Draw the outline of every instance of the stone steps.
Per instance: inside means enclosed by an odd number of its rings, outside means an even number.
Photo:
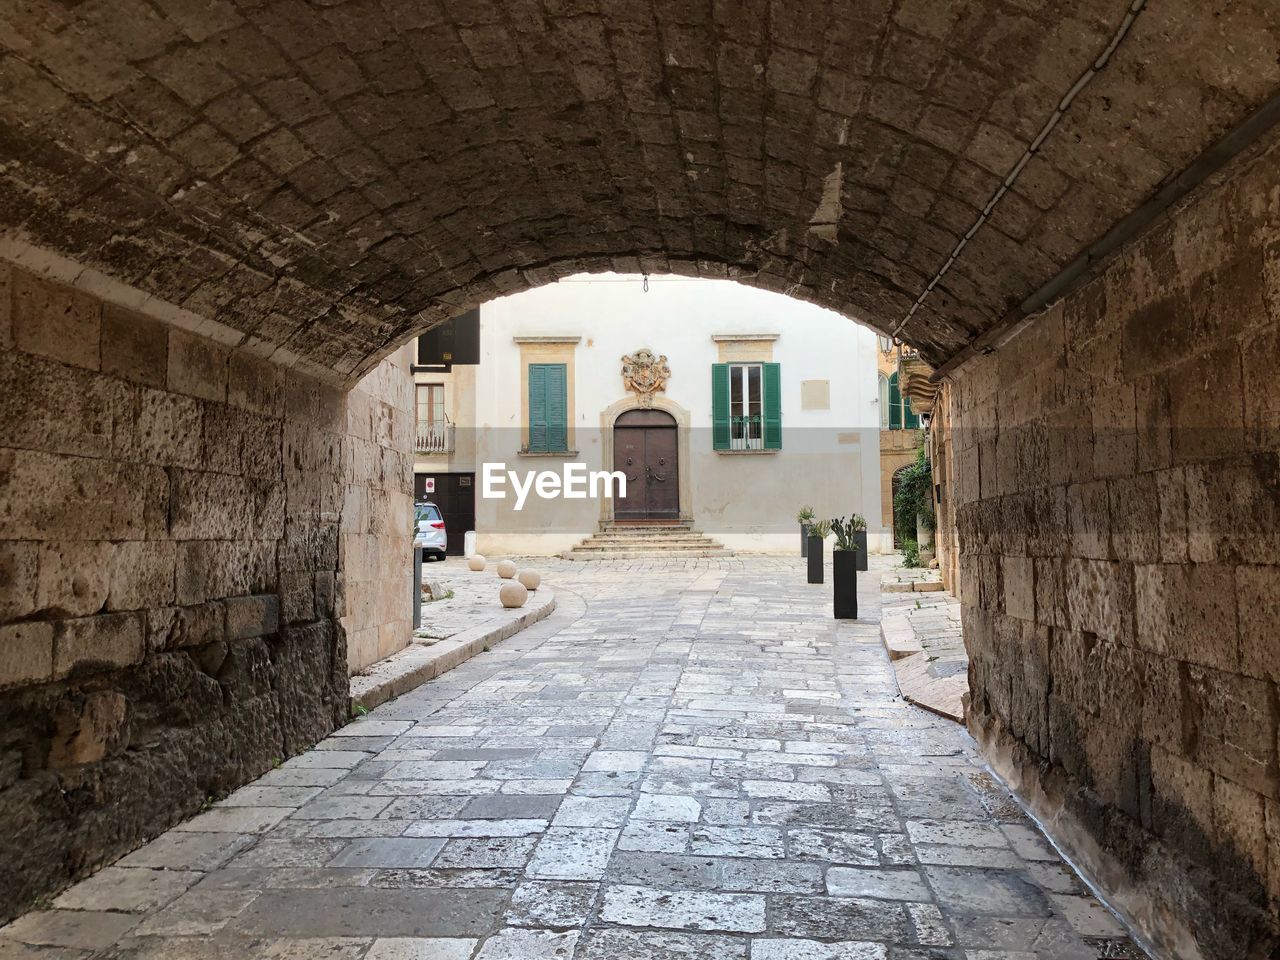
[[[716,541],[693,529],[690,522],[636,523],[632,524],[609,521],[601,524],[601,530],[562,555],[567,559],[581,560],[600,559],[634,559],[659,556],[688,558],[726,556],[732,553]]]

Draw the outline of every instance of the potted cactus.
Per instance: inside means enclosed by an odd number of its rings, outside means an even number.
[[[851,515],[849,522],[853,528],[853,535],[856,546],[856,570],[861,571],[869,570],[868,559],[867,522],[863,516],[855,513]]]
[[[860,550],[857,535],[859,531],[857,524],[862,518],[855,515],[848,519],[836,518],[830,522],[836,541],[833,552],[833,581],[834,615],[836,619],[858,619],[857,582],[858,560],[860,553],[865,553],[865,548]],[[865,520],[861,526],[865,545]]]
[[[807,557],[807,541],[809,533],[809,528],[814,520],[815,514],[812,506],[801,506],[796,518],[800,526],[800,554],[802,558]]]
[[[822,584],[824,580],[823,566],[824,554],[824,542],[830,531],[830,522],[825,520],[813,520],[808,527],[807,546],[807,582],[811,584]]]

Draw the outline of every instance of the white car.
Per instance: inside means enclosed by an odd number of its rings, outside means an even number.
[[[414,546],[422,548],[425,556],[432,555],[442,560],[446,557],[447,541],[446,525],[437,505],[430,502],[420,502],[415,505],[415,529]]]

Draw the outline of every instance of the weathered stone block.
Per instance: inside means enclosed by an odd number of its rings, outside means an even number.
[[[1172,448],[1175,461],[1184,463],[1231,456],[1245,452],[1242,376],[1242,361],[1239,347],[1233,342],[1212,352],[1196,356],[1171,370],[1168,379],[1171,421],[1174,425],[1172,433]]]
[[[1072,560],[1065,561],[1065,576],[1067,607],[1072,628],[1122,642],[1131,641],[1133,634],[1133,570],[1131,564],[1098,560]]]
[[[89,457],[110,457],[114,430],[126,416],[128,386],[100,375],[46,358],[13,351],[0,356],[0,445]]]
[[[8,503],[8,510],[0,513],[0,539],[61,540],[92,539],[140,539],[164,534],[167,522],[168,482],[162,469],[102,460],[48,454],[31,451],[0,449],[0,499]]]
[[[1265,824],[1264,798],[1256,792],[1238,785],[1223,777],[1215,777],[1213,781],[1212,797],[1215,837],[1219,845],[1226,847],[1227,856],[1252,868],[1257,878],[1265,878],[1267,873],[1268,845]]]
[[[1067,628],[1070,622],[1066,602],[1065,562],[1055,558],[1035,559],[1034,575],[1036,622],[1053,627]]]
[[[68,700],[60,704],[57,715],[56,730],[50,746],[48,761],[50,768],[59,768],[95,762],[126,747],[128,742],[128,705],[125,697],[116,691],[103,691],[89,694],[80,702]]]
[[[1280,566],[1239,566],[1235,572],[1235,590],[1239,614],[1240,669],[1248,676],[1280,683]]]
[[[279,598],[274,594],[231,598],[225,601],[225,608],[227,637],[230,641],[264,636],[276,633],[279,628]]]
[[[106,304],[103,309],[101,358],[103,372],[151,387],[163,388],[167,381],[168,355],[168,326],[160,321],[114,305]]]
[[[1231,567],[1200,564],[1138,566],[1135,571],[1137,642],[1142,648],[1188,662],[1201,664],[1232,672],[1240,670],[1234,577]]]
[[[276,544],[272,541],[190,541],[179,544],[177,560],[176,600],[179,604],[188,605],[214,599],[268,592],[274,589],[276,577],[275,568]]]
[[[61,541],[41,544],[38,559],[39,569],[36,600],[38,609],[48,617],[82,617],[101,611],[106,603],[114,557],[114,544],[101,541]]]
[[[1189,670],[1193,693],[1199,713],[1199,735],[1195,757],[1197,762],[1237,784],[1274,799],[1280,799],[1280,786],[1275,775],[1276,753],[1276,710],[1274,689],[1269,683],[1193,665]]]
[[[1107,486],[1109,507],[1111,550],[1117,559],[1139,562],[1147,562],[1159,559],[1161,551],[1159,532],[1160,511],[1159,506],[1160,493],[1155,474],[1144,473],[1137,476],[1109,481]]]
[[[113,452],[118,458],[165,466],[195,467],[201,464],[201,407],[198,401],[181,395],[144,387],[133,394],[128,400],[114,437]]]
[[[0,264],[0,346],[8,349],[13,346],[12,308],[13,292],[13,278],[14,270],[8,263]]]
[[[307,622],[316,618],[315,601],[314,574],[304,571],[285,571],[280,573],[280,617],[283,622],[290,623]]]
[[[28,617],[36,609],[37,575],[37,544],[29,541],[0,541],[0,622]]]
[[[1280,446],[1280,378],[1276,374],[1276,358],[1280,356],[1280,329],[1270,329],[1242,342],[1244,415],[1248,443],[1252,450],[1273,450]],[[1280,312],[1280,299],[1276,308]]]
[[[146,642],[148,650],[162,650],[186,647],[198,647],[223,641],[226,635],[224,603],[220,600],[183,607],[154,608],[146,612]]]
[[[229,350],[221,344],[175,328],[169,328],[167,373],[166,384],[169,390],[223,403],[227,395],[227,370]]]
[[[1154,795],[1152,824],[1154,833],[1174,843],[1198,859],[1207,859],[1213,834],[1212,774],[1176,753],[1155,745],[1151,750],[1151,771]]]
[[[1243,459],[1229,462],[1189,466],[1185,472],[1189,555],[1193,562],[1212,562],[1273,563],[1280,554],[1280,453],[1259,453]]]
[[[39,621],[28,621],[0,627],[0,687],[11,687],[23,684],[44,682],[52,678],[54,659],[54,629],[52,623]]]
[[[1001,561],[1004,592],[1004,610],[1007,615],[1022,620],[1030,621],[1035,619],[1034,558],[1005,556]]]
[[[1071,555],[1078,558],[1108,559],[1111,555],[1110,538],[1112,528],[1107,484],[1104,480],[1091,483],[1071,485],[1066,492],[1066,507],[1071,535]]]
[[[123,613],[102,615],[55,622],[54,671],[59,677],[86,668],[109,668],[126,666],[141,661],[144,650],[143,620],[139,614]]]
[[[172,475],[170,534],[176,540],[246,540],[255,536],[254,509],[249,486],[243,478],[232,474],[201,471],[175,470]]]
[[[150,540],[123,542],[115,545],[114,561],[112,565],[107,609],[119,611],[165,607],[174,602],[175,567],[177,547],[173,541]]]
[[[14,345],[20,350],[76,366],[97,370],[100,365],[99,343],[100,339],[101,309],[99,300],[72,288],[37,276],[24,270],[15,270],[13,279],[12,322]]]
[[[1138,444],[1135,387],[1128,382],[1100,388],[1094,398],[1092,405],[1094,444],[1093,474],[1098,477],[1127,477],[1136,473]]]
[[[1180,467],[1154,474],[1158,502],[1159,558],[1167,563],[1186,562],[1188,558],[1188,529],[1185,473]]]
[[[1172,465],[1172,435],[1167,382],[1163,376],[1153,376],[1141,379],[1135,385],[1137,452],[1135,466],[1144,471],[1154,468],[1164,468]]]

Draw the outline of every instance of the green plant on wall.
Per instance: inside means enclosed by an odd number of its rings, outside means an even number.
[[[899,473],[898,487],[894,497],[894,516],[895,532],[900,542],[916,540],[916,521],[917,515],[924,529],[933,531],[935,523],[933,500],[933,486],[931,465],[924,445],[918,448],[916,460]]]
[[[798,512],[796,518],[800,524],[811,524],[815,516],[814,509],[810,506],[801,506]]]

